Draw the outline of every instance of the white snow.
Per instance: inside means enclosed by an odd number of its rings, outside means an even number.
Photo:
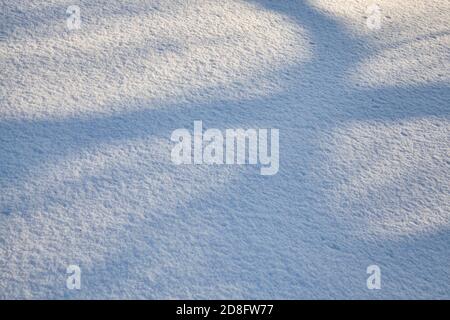
[[[143,1],[2,0],[0,37],[0,298],[20,299],[129,298],[237,298],[266,299],[343,298],[369,299],[392,298],[410,299],[450,298],[450,162],[449,158],[450,108],[450,2],[445,0],[415,1],[376,0],[382,11],[381,30],[368,29],[366,9],[373,1],[353,0],[272,1],[268,0],[153,0]],[[174,165],[170,160],[171,134],[176,128],[191,128],[195,120],[202,120],[205,128],[278,128],[280,132],[280,169],[275,176],[261,176],[255,166]],[[381,266],[382,290],[366,289],[366,267],[373,264]],[[82,270],[81,290],[66,289],[66,267],[77,264]],[[81,30],[68,30],[66,9],[72,4],[81,7]]]

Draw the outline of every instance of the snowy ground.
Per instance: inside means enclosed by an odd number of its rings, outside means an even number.
[[[271,1],[267,0],[175,1],[2,0],[0,35],[0,298],[339,298],[450,298],[450,162],[449,158],[450,108],[450,1],[376,0],[382,11],[381,30],[368,29],[366,8],[374,1],[352,0]],[[280,128],[280,170],[275,176],[261,176],[255,166],[175,166],[170,160],[171,132],[178,128],[192,129],[194,120],[202,120],[206,128]],[[79,265],[82,271],[82,290],[66,289],[67,265]],[[366,268],[373,263],[381,267],[382,290],[368,290]],[[66,8],[75,4],[81,8],[82,29],[68,30]]]

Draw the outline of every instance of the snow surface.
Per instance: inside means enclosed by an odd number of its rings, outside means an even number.
[[[0,35],[0,298],[252,298],[257,299],[349,298],[366,299],[393,298],[450,298],[450,162],[449,158],[450,104],[450,1],[376,0],[382,11],[381,30],[371,30],[366,26],[367,8],[374,1],[348,0],[271,1],[267,0],[175,1],[2,0]],[[280,128],[280,170],[275,176],[261,176],[256,166],[176,166],[170,162],[171,132],[179,127],[192,130],[194,120],[202,120],[205,128]],[[82,290],[66,289],[66,266],[74,264],[82,267]],[[382,290],[368,290],[366,268],[372,264],[381,266]],[[82,26],[78,31],[66,28],[67,7],[75,4],[81,8]]]

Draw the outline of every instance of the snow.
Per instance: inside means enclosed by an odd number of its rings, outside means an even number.
[[[317,298],[336,299],[450,299],[450,176],[449,166],[450,60],[449,1],[376,0],[382,11],[381,30],[366,27],[366,9],[373,2],[360,0],[308,1],[230,0],[130,1],[2,0],[0,34],[0,299],[161,298],[292,299]],[[197,119],[207,128],[278,128],[280,132],[280,166],[277,175],[261,176],[257,167],[246,165],[175,165],[170,161],[171,133],[178,128],[191,129]],[[66,289],[66,267],[77,264],[82,269],[81,290]],[[373,264],[381,267],[382,289],[368,291],[366,268]],[[68,30],[66,9],[71,5],[79,5],[82,22],[80,30]]]

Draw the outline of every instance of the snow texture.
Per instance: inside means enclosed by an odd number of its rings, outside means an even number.
[[[379,299],[450,299],[450,162],[449,158],[450,106],[450,1],[376,0],[382,12],[380,30],[368,29],[366,9],[373,1],[351,0],[270,1],[266,0],[153,0],[149,1],[75,0],[2,0],[0,35],[0,298],[25,299],[157,298],[300,299],[308,298]],[[170,160],[171,132],[179,127],[192,130],[194,120],[202,120],[205,128],[278,128],[280,132],[280,170],[275,176],[260,176],[258,167],[247,165],[174,165]],[[77,264],[82,269],[81,290],[66,289],[66,267]],[[382,290],[368,290],[366,268],[373,263],[381,268]],[[80,6],[82,23],[80,30],[68,30],[66,9],[71,5]]]

